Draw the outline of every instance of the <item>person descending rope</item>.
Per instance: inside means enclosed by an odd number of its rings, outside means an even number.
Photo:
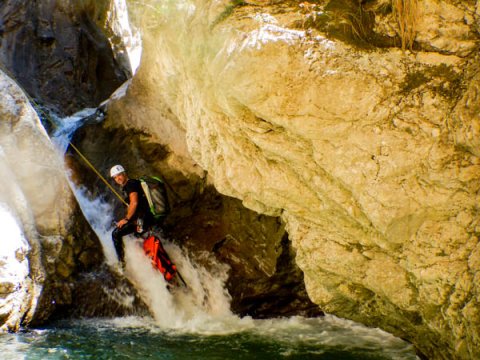
[[[117,184],[121,186],[126,197],[125,200],[128,205],[126,214],[123,219],[118,221],[115,228],[112,233],[112,238],[115,249],[122,268],[125,266],[124,255],[124,249],[123,236],[134,233],[141,233],[149,229],[153,226],[155,221],[149,209],[149,205],[145,194],[142,188],[140,181],[136,179],[130,179],[122,165],[114,165],[110,171],[110,175]]]
[[[143,238],[143,248],[145,253],[151,260],[153,266],[162,273],[165,280],[170,284],[188,286],[175,265],[170,259],[161,242],[159,237],[154,229],[156,225],[160,225],[163,221],[169,210],[168,200],[163,181],[157,177],[152,177],[144,176],[139,179],[130,179],[122,165],[116,165],[111,168],[110,173],[115,182],[121,186],[126,196],[124,203],[128,205],[127,212],[124,218],[117,222],[117,227],[113,230],[112,235],[114,246],[123,269],[125,265],[124,260],[124,251],[123,236],[133,233]],[[175,281],[177,275],[181,282]]]

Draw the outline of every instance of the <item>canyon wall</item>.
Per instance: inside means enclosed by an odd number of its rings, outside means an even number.
[[[240,199],[246,207],[263,214],[282,217],[296,253],[296,261],[304,273],[309,297],[328,312],[386,330],[411,341],[423,354],[436,359],[472,359],[480,356],[479,272],[480,264],[479,226],[480,150],[478,34],[479,6],[476,1],[405,1],[413,8],[410,13],[403,12],[394,1],[319,1],[311,2],[271,1],[183,1],[173,2],[151,1],[130,4],[137,25],[143,30],[144,51],[141,65],[125,96],[108,104],[108,126],[146,132],[179,155],[171,160],[183,173],[199,173],[198,165],[208,173],[208,180],[223,194]]]
[[[126,47],[120,38],[133,35],[123,33],[118,28],[119,17],[113,1],[95,1],[91,0],[73,1],[61,1],[49,0],[36,2],[9,0],[2,2],[0,9],[0,62],[12,77],[40,104],[52,109],[58,114],[70,114],[86,106],[95,107],[104,100],[132,74]]]
[[[131,159],[125,164],[135,172],[157,170],[172,181],[178,197],[170,230],[181,237],[208,238],[201,246],[247,274],[248,283],[255,283],[257,274],[264,274],[255,291],[270,294],[262,304],[251,307],[257,300],[235,305],[244,313],[256,312],[278,295],[268,277],[297,287],[301,274],[292,282],[275,272],[293,253],[304,274],[309,298],[328,312],[387,330],[412,342],[426,357],[438,359],[470,359],[480,357],[479,271],[480,265],[479,226],[480,148],[478,33],[480,6],[476,1],[423,1],[355,0],[298,2],[274,0],[231,1],[149,1],[130,3],[131,14],[142,33],[144,51],[141,65],[124,96],[115,95],[107,106],[107,121],[80,134],[83,149],[105,174],[113,162]],[[52,147],[21,90],[2,73],[1,136],[3,187],[12,190],[2,194],[0,215],[7,226],[10,246],[2,250],[0,319],[5,330],[47,319],[59,306],[75,304],[75,286],[90,288],[87,276],[79,280],[77,272],[100,264],[99,245],[78,211]],[[1,10],[1,63],[37,100],[64,113],[99,103],[129,75],[128,62],[122,54],[122,44],[107,16],[112,2],[53,2],[31,3],[7,2]],[[410,6],[410,13],[399,7],[400,3]],[[285,225],[291,245],[282,232]],[[239,201],[253,212],[242,210]],[[272,314],[273,308],[257,315]],[[212,187],[227,196],[221,198]],[[252,289],[236,287],[242,293]]]
[[[54,110],[57,115],[66,114],[87,106],[96,106],[124,81],[133,69],[127,55],[135,46],[132,32],[120,26],[122,16],[120,3],[107,1],[44,1],[40,2],[4,1],[0,9],[0,70],[0,102],[0,172],[3,191],[0,197],[0,216],[2,227],[2,245],[0,253],[0,331],[15,331],[22,327],[41,324],[53,317],[60,317],[69,314],[76,316],[106,316],[148,312],[129,282],[111,274],[103,262],[104,258],[99,240],[86,221],[69,186],[61,150],[55,148],[45,130],[55,128],[58,124],[40,108]],[[124,306],[124,300],[105,296],[110,290],[120,288],[131,297],[134,307]],[[129,44],[124,43],[125,38],[132,40]],[[39,119],[36,110],[43,116]]]
[[[284,227],[278,219],[260,215],[243,207],[241,201],[219,194],[207,180],[206,173],[191,159],[185,146],[167,149],[142,131],[127,132],[121,129],[111,129],[103,125],[88,125],[77,133],[77,145],[102,173],[106,174],[113,163],[122,162],[135,174],[155,173],[164,176],[173,186],[169,192],[173,208],[166,225],[170,234],[200,258],[205,251],[215,253],[219,259],[232,267],[228,287],[233,299],[232,308],[237,314],[264,317],[278,315],[321,315],[320,309],[308,299],[301,272],[293,261],[294,252],[285,237]],[[0,65],[24,87],[42,117],[43,126],[52,134],[62,125],[61,116],[86,106],[97,106],[130,74],[135,72],[140,51],[138,34],[129,27],[125,1],[120,0],[104,1],[44,1],[39,3],[6,1],[0,10]],[[37,204],[28,203],[21,209],[13,205],[5,209],[5,220],[14,233],[2,261],[6,276],[1,289],[8,301],[2,307],[0,322],[6,329],[15,330],[22,326],[41,324],[53,318],[75,316],[119,316],[131,313],[145,315],[148,311],[128,281],[111,273],[106,265],[100,263],[103,257],[101,247],[79,211],[70,191],[58,186],[51,189],[53,195],[65,199],[65,209],[51,206],[51,199],[38,196]],[[29,221],[34,235],[23,234],[21,220],[16,231],[16,215],[37,206],[50,207],[52,217],[71,217],[73,221],[48,230],[58,235],[54,245],[47,241],[37,244],[36,231],[44,222]],[[76,153],[68,153],[66,159],[69,174],[78,185],[89,189],[88,194],[115,202],[107,195],[111,193]],[[19,145],[32,146],[26,139],[37,136],[46,143],[45,133],[19,89],[5,76],[5,101],[15,92],[15,104],[28,110],[37,128]],[[23,121],[24,111],[5,110],[7,121]],[[31,156],[54,150],[50,145],[29,152]],[[16,161],[15,151],[10,151],[4,160],[12,164]],[[123,294],[134,301],[122,301],[121,296],[110,296],[115,288],[114,294]],[[38,181],[33,188],[39,192],[45,181]],[[36,160],[26,157],[21,160],[27,164]],[[59,163],[55,163],[55,172],[63,171]],[[7,174],[13,186],[22,187]],[[90,259],[94,266],[84,266],[83,262]],[[33,303],[38,305],[26,316]],[[123,209],[118,208],[118,215],[123,217]],[[185,141],[181,135],[178,144]],[[55,155],[48,153],[47,159]],[[57,263],[61,273],[57,274]]]
[[[49,139],[36,113],[31,106],[26,96],[15,82],[0,71],[0,85],[2,96],[0,103],[0,169],[3,192],[0,197],[0,214],[2,226],[2,249],[0,259],[0,325],[2,330],[16,331],[21,326],[42,322],[52,314],[57,307],[70,304],[75,301],[72,295],[77,274],[100,264],[104,256],[98,250],[99,245],[98,240],[83,217],[68,184],[62,158]]]

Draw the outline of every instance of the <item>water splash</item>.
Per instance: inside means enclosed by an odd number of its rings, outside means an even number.
[[[93,198],[92,196],[86,188],[82,186],[77,186],[70,180],[70,185],[80,206],[80,207],[85,218],[89,223],[99,239],[101,243],[106,260],[106,263],[110,266],[114,266],[118,261],[110,233],[113,231],[113,206],[105,201],[101,198]]]
[[[323,318],[308,319],[300,317],[262,320],[255,320],[250,317],[239,318],[230,311],[230,297],[225,287],[227,276],[227,266],[216,263],[209,253],[203,253],[194,260],[179,246],[165,239],[161,239],[165,248],[188,284],[188,290],[178,288],[169,291],[161,273],[153,268],[148,257],[143,253],[142,240],[131,236],[124,237],[126,254],[126,268],[124,274],[135,286],[152,313],[152,318],[138,317],[128,317],[105,320],[101,319],[76,320],[69,330],[76,339],[78,330],[94,328],[97,334],[100,328],[107,335],[100,346],[96,339],[94,351],[110,351],[112,338],[121,343],[121,338],[115,338],[124,331],[131,336],[138,332],[142,333],[139,339],[147,339],[146,344],[137,344],[135,339],[136,352],[150,353],[152,345],[147,342],[158,342],[157,334],[172,337],[174,343],[183,344],[178,349],[190,348],[194,342],[200,348],[213,341],[217,353],[216,339],[220,339],[220,346],[230,343],[243,351],[249,351],[249,346],[266,346],[273,349],[279,357],[317,356],[324,353],[328,355],[333,349],[354,353],[360,349],[364,351],[384,352],[377,358],[404,359],[416,359],[411,345],[379,329],[370,329],[350,321],[327,315]],[[86,219],[91,225],[101,242],[108,265],[115,266],[117,260],[111,237],[113,207],[102,199],[92,199],[88,191],[82,187],[76,187],[71,181],[71,185]],[[70,129],[75,129],[83,123],[71,118],[67,122],[69,130],[63,129],[57,137],[62,145],[71,136]],[[120,291],[112,295],[119,302],[125,297],[123,304],[133,303],[126,295]],[[67,354],[70,350],[62,346],[54,346]],[[23,343],[17,345],[24,348]],[[91,110],[85,113],[92,114]]]
[[[208,265],[208,269],[204,266],[195,263],[183,249],[166,239],[161,239],[165,249],[178,268],[188,285],[188,290],[178,288],[171,291],[167,290],[167,284],[160,272],[152,267],[150,259],[143,253],[142,240],[131,235],[124,237],[126,268],[124,274],[136,287],[144,301],[148,306],[154,318],[156,325],[162,328],[185,329],[196,331],[206,324],[219,319],[223,320],[235,317],[230,310],[230,297],[224,283],[227,279],[227,266],[215,262],[207,253],[203,253],[200,257],[203,263]],[[84,187],[76,187],[72,182],[70,183],[84,215],[97,235],[102,245],[107,264],[113,267],[117,266],[117,259],[111,236],[113,207],[99,198],[92,200],[90,195]],[[129,303],[128,299],[120,300],[116,294],[116,302]]]
[[[161,273],[156,270],[151,266],[149,258],[143,253],[142,240],[131,236],[124,236],[126,255],[126,276],[132,281],[151,311],[158,326],[172,328],[187,328],[194,329],[201,324],[210,321],[212,317],[233,317],[230,308],[230,297],[224,285],[227,278],[227,268],[223,265],[216,264],[206,253],[202,255],[204,263],[209,263],[209,269],[194,263],[180,247],[162,238],[162,243],[188,284],[188,291],[169,291]],[[112,223],[113,206],[100,198],[94,198],[85,187],[75,185],[73,181],[69,181],[70,185],[77,199],[83,214],[100,240],[105,256],[107,264],[112,267],[118,267],[118,262],[111,235],[114,227]],[[57,129],[51,138],[57,146],[59,152],[63,154],[66,150],[74,132],[86,122],[97,114],[96,109],[84,109],[69,117],[62,119],[57,119]],[[132,302],[130,298],[120,299],[122,292],[114,294],[116,302],[127,304]]]
[[[330,316],[322,318],[308,319],[297,317],[286,319],[256,320],[246,318],[226,323],[220,332],[202,333],[193,333],[180,329],[166,329],[158,327],[153,319],[141,317],[130,317],[111,319],[88,319],[56,323],[55,327],[24,334],[13,339],[0,338],[0,345],[7,356],[18,354],[20,349],[30,360],[68,358],[141,358],[145,357],[159,359],[243,359],[247,360],[288,358],[293,359],[314,359],[329,360],[334,359],[357,360],[361,359],[378,360],[418,360],[413,351],[412,346],[390,335],[375,329],[369,329],[357,324]]]
[[[129,238],[126,243],[126,260],[127,264],[126,273],[130,280],[134,283],[153,314],[156,325],[162,328],[181,329],[194,331],[204,324],[214,322],[219,319],[235,317],[230,310],[230,296],[225,289],[226,269],[224,265],[211,263],[208,270],[203,266],[193,262],[185,252],[177,245],[162,239],[165,249],[175,264],[188,285],[188,289],[180,287],[167,290],[167,284],[160,273],[153,268],[143,252],[141,240]]]

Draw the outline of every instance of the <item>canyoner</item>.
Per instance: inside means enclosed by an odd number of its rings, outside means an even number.
[[[160,228],[170,209],[165,183],[159,176],[143,176],[138,180],[128,178],[125,168],[121,165],[114,165],[110,170],[110,176],[119,184],[126,195],[125,199],[115,190],[86,157],[81,153],[79,149],[70,142],[68,143],[123,204],[127,206],[127,215],[115,224],[116,228],[112,232],[113,244],[122,268],[124,268],[124,249],[123,236],[132,233],[136,236],[143,239],[143,251],[151,260],[152,266],[160,272],[169,284],[187,286],[185,281],[165,250],[160,239]],[[132,204],[130,201],[132,196]]]
[[[151,215],[154,217],[156,224],[150,231],[146,231],[142,234],[143,242],[143,248],[146,255],[150,257],[153,266],[161,272],[167,282],[177,285],[182,285],[186,287],[186,283],[164,248],[161,242],[160,237],[155,231],[158,231],[157,227],[162,225],[163,221],[170,211],[170,208],[165,183],[159,176],[149,176],[145,175],[139,178],[140,183],[148,203]],[[176,275],[181,282],[177,282]]]
[[[171,285],[182,285],[187,287],[183,277],[179,274],[176,266],[172,261],[162,245],[160,233],[162,223],[170,208],[164,183],[158,176],[144,176],[139,179],[130,179],[123,165],[114,165],[110,170],[110,176],[122,189],[125,195],[124,203],[128,206],[124,218],[115,223],[116,227],[112,233],[112,239],[121,267],[125,268],[125,254],[123,238],[125,235],[132,234],[138,238],[143,238],[143,249],[145,253],[151,260],[152,266],[156,269],[161,272],[165,280]]]

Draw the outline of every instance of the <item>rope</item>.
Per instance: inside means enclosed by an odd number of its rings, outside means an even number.
[[[70,142],[69,143],[69,144],[85,162],[96,174],[108,187],[122,202],[124,204],[128,207],[128,204],[121,196],[108,182],[97,170],[85,156]]]
[[[107,186],[120,200],[124,204],[128,207],[128,204],[123,198],[97,170],[93,165],[80,151],[77,147],[76,147],[69,141],[68,143],[75,151],[85,162],[95,173]],[[31,96],[24,90],[22,89],[24,94],[38,112],[41,112],[45,118],[49,121],[52,126],[57,127],[57,125],[51,118],[48,113],[44,112]],[[7,74],[12,80],[16,82],[21,89],[21,87],[14,79],[16,78],[12,76],[9,70],[8,70],[0,63],[0,70]]]
[[[80,152],[75,145],[74,146],[70,140],[68,143],[76,152],[82,159],[108,187],[115,195],[115,196],[119,198],[122,203],[128,206],[128,204],[122,197],[113,187],[97,170],[87,158]],[[37,111],[42,113],[45,118],[55,127],[59,127],[52,119],[49,114],[42,110],[36,102],[17,82],[14,77],[10,72],[4,65],[0,63],[0,70],[7,74],[11,79],[17,83],[18,87],[22,88],[23,92],[27,98],[34,106]]]

